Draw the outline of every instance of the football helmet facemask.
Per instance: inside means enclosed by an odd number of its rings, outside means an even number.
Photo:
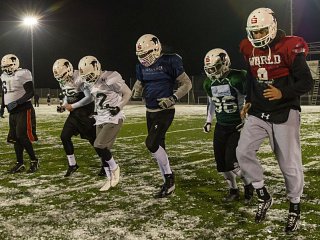
[[[78,66],[80,77],[85,81],[90,84],[92,84],[96,82],[96,81],[99,77],[101,73],[101,67],[100,63],[95,56],[84,56],[79,62]]]
[[[59,83],[64,84],[72,79],[73,73],[73,67],[71,63],[66,59],[59,59],[54,62],[52,70],[53,70],[53,74],[56,79]]]
[[[145,34],[139,38],[136,44],[136,54],[138,58],[138,59],[143,66],[148,67],[151,65],[160,57],[162,48],[159,40],[155,35],[149,34]]]
[[[231,61],[226,51],[220,48],[216,48],[211,50],[205,55],[204,62],[204,70],[207,76],[212,79],[213,78],[217,79],[221,78],[224,74],[230,70]]]
[[[247,33],[247,37],[248,39],[255,48],[259,48],[263,47],[267,45],[276,37],[277,31],[277,22],[275,16],[274,18],[274,13],[271,9],[267,8],[259,8],[255,10],[249,15],[249,16],[247,20],[247,25],[246,29]],[[258,39],[254,39],[253,33],[259,33],[257,32],[263,33],[261,32],[266,32],[266,35]]]
[[[1,67],[2,71],[7,73],[8,75],[12,75],[19,67],[19,61],[18,57],[13,54],[8,54],[4,56],[1,61]]]

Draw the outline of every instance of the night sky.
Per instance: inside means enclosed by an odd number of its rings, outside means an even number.
[[[20,23],[24,15],[35,12],[40,18],[40,23],[34,30],[34,75],[36,88],[59,88],[52,74],[52,65],[57,58],[68,58],[76,69],[79,61],[83,56],[94,55],[100,60],[103,70],[117,70],[128,83],[135,77],[135,65],[137,61],[135,54],[135,43],[140,36],[146,33],[152,33],[159,37],[160,41],[166,50],[170,52],[175,52],[182,56],[186,72],[190,75],[198,75],[202,73],[204,56],[210,49],[218,47],[223,48],[228,52],[231,58],[233,68],[239,68],[243,67],[242,57],[239,53],[238,45],[242,38],[246,37],[245,27],[247,18],[251,11],[259,7],[268,7],[274,10],[278,21],[278,27],[290,34],[290,0],[142,0],[92,0],[56,1],[0,0],[0,56],[10,53],[16,54],[19,58],[21,67],[31,69],[31,36],[30,29]],[[304,37],[307,42],[320,42],[319,24],[320,20],[320,0],[293,0],[293,34]]]

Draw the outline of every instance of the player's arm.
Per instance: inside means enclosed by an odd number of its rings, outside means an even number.
[[[178,83],[179,86],[177,90],[173,95],[169,97],[163,98],[158,99],[160,108],[165,109],[172,107],[178,99],[182,98],[185,95],[191,90],[192,86],[191,80],[190,79],[188,75],[184,72],[183,73],[179,75],[176,79]]]
[[[33,82],[31,81],[29,81],[25,83],[24,82],[23,86],[25,90],[25,94],[20,98],[17,100],[16,101],[18,105],[22,104],[28,101],[34,96],[34,91]]]
[[[122,95],[122,99],[119,105],[117,106],[121,109],[119,110],[122,110],[124,106],[128,103],[132,95],[132,92],[128,86],[124,83],[120,89],[120,91],[119,91]]]
[[[3,117],[4,113],[5,104],[4,101],[4,92],[2,88],[1,89],[1,104],[0,113],[0,117]]]
[[[124,83],[123,83],[120,88],[118,92],[118,93],[122,95],[122,99],[118,105],[113,107],[108,107],[109,111],[113,117],[114,116],[117,115],[129,101],[132,95],[132,92],[128,86]]]
[[[20,105],[30,100],[34,95],[34,90],[32,81],[28,81],[23,84],[23,85],[25,92],[25,94],[20,98],[15,101],[13,101],[9,103],[6,105],[9,112],[15,108],[19,105]]]
[[[132,97],[133,99],[140,98],[142,97],[143,87],[142,83],[141,81],[137,79],[132,89]]]
[[[177,90],[174,94],[174,97],[175,95],[177,99],[181,99],[184,96],[191,90],[192,86],[191,80],[190,79],[188,75],[184,72],[182,74],[177,77],[178,84],[179,86]]]
[[[206,122],[205,123],[203,127],[203,131],[206,133],[210,132],[212,123],[213,115],[214,117],[215,106],[213,102],[211,97],[209,95],[208,97],[207,114]]]
[[[83,98],[79,101],[75,103],[71,104],[72,109],[75,109],[86,105],[92,102],[93,100],[93,98],[91,94],[89,89],[84,87],[83,92],[85,96],[84,98]]]
[[[283,89],[281,89],[282,95],[282,97],[286,99],[288,98],[292,98],[303,95],[304,94],[311,90],[313,86],[313,81],[311,73],[306,61],[305,56],[303,53],[298,53],[300,54],[297,54],[293,62],[291,71],[294,79],[293,84]]]

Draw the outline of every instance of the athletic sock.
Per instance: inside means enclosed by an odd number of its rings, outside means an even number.
[[[69,166],[73,166],[77,164],[75,158],[74,154],[70,155],[67,155]]]

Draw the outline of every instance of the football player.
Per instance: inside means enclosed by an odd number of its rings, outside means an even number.
[[[136,67],[136,74],[137,80],[133,88],[133,98],[144,97],[146,108],[146,115],[148,135],[145,141],[146,146],[158,163],[164,182],[160,190],[155,196],[157,198],[162,198],[172,194],[175,189],[174,174],[171,168],[165,146],[165,135],[174,118],[175,112],[174,106],[177,100],[185,96],[192,87],[191,81],[187,74],[185,73],[181,57],[176,54],[162,54],[162,50],[160,41],[155,35],[149,34],[145,34],[139,38],[136,44],[136,54],[139,61]],[[174,91],[175,83],[179,85],[178,89]]]
[[[17,162],[9,171],[9,173],[17,173],[25,170],[23,155],[23,151],[26,150],[30,158],[30,167],[27,172],[30,173],[34,173],[39,168],[39,161],[35,154],[33,147],[32,142],[38,140],[36,133],[36,118],[34,109],[31,100],[34,94],[33,80],[31,72],[28,70],[19,68],[19,58],[13,54],[6,54],[1,61],[1,68],[3,72],[1,75],[2,83],[3,104],[5,105],[9,113],[9,133],[7,139],[7,143],[13,143]]]
[[[243,125],[240,115],[240,111],[243,106],[246,84],[246,71],[240,70],[230,69],[231,61],[226,51],[220,48],[211,49],[205,56],[204,61],[204,69],[207,76],[203,84],[203,87],[208,96],[207,120],[203,128],[205,133],[210,132],[212,119],[215,112],[216,117],[216,122],[214,130],[213,148],[217,171],[222,173],[229,187],[229,194],[225,197],[225,201],[230,201],[239,200],[239,191],[236,180],[237,175],[244,181],[244,189],[245,205],[251,201],[253,194],[253,187],[249,180],[245,179],[238,164],[236,156],[236,149],[240,135],[240,131]]]
[[[268,209],[272,206],[273,200],[264,183],[263,169],[257,157],[257,152],[265,138],[269,138],[270,143],[284,177],[287,195],[290,203],[285,232],[291,232],[297,230],[300,217],[300,198],[303,191],[304,179],[302,163],[300,139],[300,96],[312,89],[313,81],[306,60],[308,49],[307,45],[303,38],[295,36],[285,36],[284,32],[277,29],[277,22],[273,11],[268,8],[259,8],[251,12],[247,20],[247,38],[240,43],[240,49],[249,67],[248,72],[248,82],[246,102],[242,112],[242,116],[249,115],[242,131],[236,152],[240,166],[246,177],[252,181],[253,186],[256,190],[259,199],[255,220],[258,223],[264,220]]]
[[[100,157],[106,173],[107,179],[103,186],[100,189],[100,191],[106,191],[118,184],[120,177],[120,168],[114,159],[111,152],[112,147],[121,128],[125,117],[122,109],[128,102],[131,97],[131,91],[126,84],[119,73],[115,71],[102,71],[100,63],[95,56],[84,56],[79,62],[79,68],[80,76],[82,79],[90,89],[91,95],[94,97],[97,115],[94,116],[96,121],[96,139],[94,142],[94,146]]]
[[[1,90],[1,100],[0,113],[0,117],[3,118],[4,118],[4,107],[5,109],[4,102],[4,95]],[[0,78],[0,86],[2,90],[2,82]]]
[[[89,90],[80,79],[78,70],[74,70],[72,64],[66,59],[59,59],[54,62],[52,70],[54,76],[59,83],[59,84],[64,96],[62,105],[57,106],[57,112],[62,112],[66,109],[70,112],[65,122],[60,136],[68,161],[68,168],[64,176],[68,177],[75,172],[79,168],[74,153],[74,146],[71,138],[80,134],[81,138],[86,139],[93,145],[96,135],[94,123],[95,123],[94,118],[90,117],[94,114],[94,103]],[[100,171],[99,175],[104,175],[104,167]]]

